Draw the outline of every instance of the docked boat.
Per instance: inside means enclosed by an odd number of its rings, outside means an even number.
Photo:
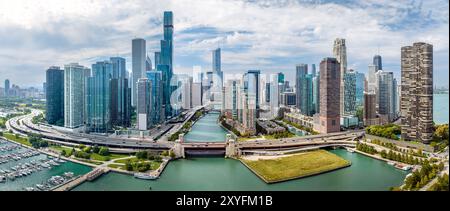
[[[394,166],[395,164],[395,162],[390,162],[392,161],[386,163],[389,165]]]
[[[347,147],[346,150],[349,152],[353,153],[354,151],[355,150]]]
[[[2,183],[6,182],[6,177],[0,176],[0,183]]]
[[[36,184],[37,189],[41,190],[45,190],[45,186],[41,184]]]
[[[393,166],[396,168],[399,169],[406,171],[410,170],[411,168],[411,166],[399,164]]]
[[[65,172],[64,175],[65,177],[72,178],[74,175],[74,173],[72,172]]]
[[[152,180],[157,179],[157,177],[149,174],[139,173],[135,173],[134,176],[135,178],[148,180]]]

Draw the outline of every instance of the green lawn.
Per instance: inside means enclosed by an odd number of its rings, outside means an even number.
[[[113,163],[116,163],[113,165],[117,165],[124,164],[128,161],[130,161],[132,163],[141,162],[150,163],[151,165],[151,170],[154,170],[159,168],[162,162],[158,162],[153,160],[139,159],[135,157],[132,158],[117,160]],[[134,165],[133,167],[135,167]]]
[[[89,157],[93,160],[102,161],[107,161],[115,159],[120,158],[128,157],[130,155],[122,154],[115,154],[111,153],[107,156],[105,156],[95,153],[91,153],[91,157]]]
[[[101,162],[90,160],[78,158],[73,158],[75,159],[83,162],[90,163],[96,165],[100,165],[104,163]]]
[[[276,159],[252,161],[251,160],[241,159],[244,163],[261,177],[268,183],[278,182],[312,175],[337,169],[351,165],[351,162],[345,160],[334,154],[324,150],[316,150],[318,151],[313,151],[295,154],[285,157],[278,158]]]
[[[4,138],[5,136],[5,138],[15,142],[23,144],[27,146],[32,146],[30,142],[29,142],[27,138],[20,136],[17,138],[16,138],[15,134],[13,134],[5,132],[3,135]]]

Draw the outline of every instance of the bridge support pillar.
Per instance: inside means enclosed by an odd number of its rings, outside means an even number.
[[[172,150],[174,153],[176,158],[185,158],[185,153],[184,146],[179,142],[181,141],[177,140],[175,142],[174,148],[173,146]]]
[[[237,157],[241,154],[238,151],[238,147],[237,149],[235,140],[231,139],[227,139],[225,153],[225,157],[230,158]]]

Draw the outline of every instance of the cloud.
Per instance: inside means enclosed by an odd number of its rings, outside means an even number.
[[[380,51],[386,70],[395,72],[398,78],[400,67],[400,48],[420,40],[434,44],[435,56],[435,84],[448,86],[448,40],[449,34],[448,15],[448,1],[444,0],[410,1],[368,0],[364,1],[273,0],[256,1],[248,0],[188,0],[178,1],[172,0],[162,1],[140,0],[131,1],[71,0],[64,1],[52,0],[16,0],[12,2],[0,1],[0,62],[5,65],[0,68],[0,81],[9,78],[14,83],[25,85],[40,85],[45,78],[44,71],[48,66],[79,62],[87,66],[99,60],[118,55],[126,58],[129,70],[131,66],[131,38],[140,37],[147,39],[147,50],[151,53],[159,50],[159,41],[162,37],[162,13],[166,10],[173,10],[175,30],[174,51],[175,72],[188,72],[195,65],[200,65],[205,69],[211,68],[211,50],[221,46],[224,73],[238,73],[251,69],[259,69],[268,73],[284,71],[288,78],[293,75],[297,63],[319,63],[323,57],[332,56],[332,44],[336,37],[346,38],[349,66],[361,72],[366,72],[368,64],[372,62],[372,56]],[[22,77],[32,73],[33,77]]]

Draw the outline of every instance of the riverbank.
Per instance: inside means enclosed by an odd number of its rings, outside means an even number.
[[[243,157],[239,160],[248,168],[266,183],[275,183],[307,177],[324,173],[351,166],[351,161],[345,160],[334,154],[324,150],[315,150],[317,151],[312,151],[280,156],[255,156]]]

